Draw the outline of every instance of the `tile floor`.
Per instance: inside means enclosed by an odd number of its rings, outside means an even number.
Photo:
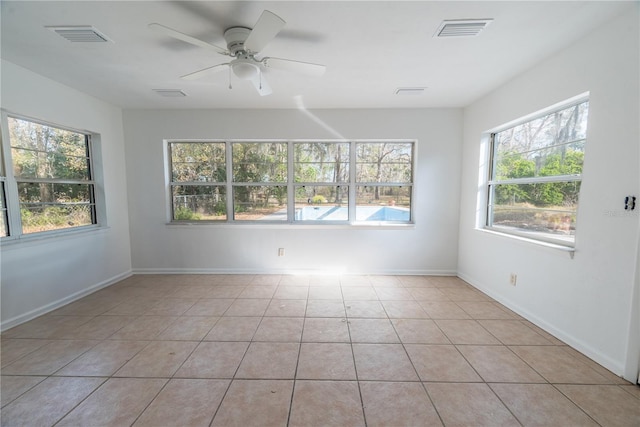
[[[393,276],[163,275],[137,275],[1,334],[1,414],[3,426],[287,426],[396,426],[439,425],[462,426],[534,425],[559,426],[640,426],[640,388],[618,377],[455,277]]]

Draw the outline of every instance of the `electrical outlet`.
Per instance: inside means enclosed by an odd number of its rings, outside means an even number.
[[[511,273],[510,276],[510,282],[509,282],[512,286],[516,286],[517,282],[517,274],[513,273]]]
[[[285,255],[285,249],[283,248],[279,248],[278,251],[278,256],[281,257]]]

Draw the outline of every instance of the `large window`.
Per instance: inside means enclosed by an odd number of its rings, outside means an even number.
[[[92,173],[92,165],[90,135],[10,116],[6,118],[10,150],[5,150],[6,160],[12,169],[12,177],[2,176],[0,191],[0,211],[3,215],[0,224],[0,229],[3,236],[13,236],[88,226],[96,223],[95,191]]]
[[[495,230],[573,247],[576,228],[576,222],[587,128],[588,101],[583,100],[511,127],[491,134],[491,166],[488,189],[487,227]]]
[[[412,223],[413,159],[414,142],[408,141],[226,141],[196,142],[176,141],[169,143],[171,178],[172,221],[213,221],[244,222],[255,221],[281,223]]]

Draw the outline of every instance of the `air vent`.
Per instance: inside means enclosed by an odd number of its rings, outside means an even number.
[[[483,29],[485,29],[492,21],[492,19],[468,19],[466,20],[446,20],[442,22],[435,33],[434,37],[473,37],[479,35]]]
[[[67,40],[74,43],[91,43],[110,42],[111,40],[92,26],[47,26],[46,28],[58,34]]]
[[[154,92],[163,97],[186,97],[187,95],[182,90],[176,89],[153,89]]]
[[[395,94],[401,96],[418,96],[423,94],[426,88],[427,87],[402,87],[396,89]]]

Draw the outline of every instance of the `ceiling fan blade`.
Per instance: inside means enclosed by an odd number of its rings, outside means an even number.
[[[268,10],[264,10],[251,32],[245,41],[244,44],[245,49],[254,53],[260,52],[280,31],[285,26],[286,22],[278,16]]]
[[[269,95],[273,92],[271,88],[262,72],[259,72],[255,77],[250,80],[260,95],[263,96]]]
[[[191,44],[197,46],[212,50],[220,54],[229,55],[229,53],[227,49],[211,44],[168,27],[157,23],[152,23],[147,26],[151,29],[155,31],[174,38]]]
[[[326,72],[326,66],[318,64],[290,60],[284,59],[267,57],[263,59],[263,63],[266,67],[270,68],[286,70],[303,74],[314,77],[320,77]]]
[[[230,63],[223,63],[225,64],[220,64],[205,68],[186,75],[179,77],[184,80],[193,80],[201,78],[206,76],[212,74],[228,69]]]

